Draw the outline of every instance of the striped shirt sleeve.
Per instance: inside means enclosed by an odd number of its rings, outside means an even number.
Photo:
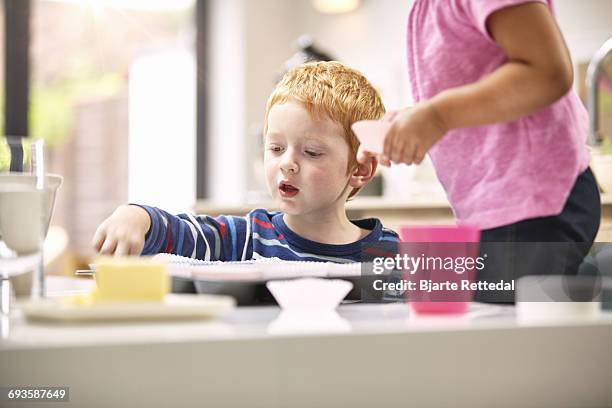
[[[250,227],[247,217],[224,216],[214,217],[203,215],[196,216],[188,213],[174,215],[155,207],[138,205],[146,210],[151,219],[151,227],[145,238],[145,244],[142,254],[147,255],[159,253],[169,253],[192,258],[214,261],[235,261],[244,260],[249,246]]]

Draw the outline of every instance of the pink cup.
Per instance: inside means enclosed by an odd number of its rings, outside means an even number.
[[[410,282],[415,282],[416,288],[406,291],[406,299],[414,312],[422,314],[461,314],[467,312],[473,297],[473,291],[469,289],[462,289],[462,281],[475,282],[476,265],[466,260],[471,258],[475,260],[478,256],[478,245],[480,238],[480,230],[471,226],[463,225],[459,226],[405,226],[400,229],[401,242],[399,252],[401,256],[405,254],[411,257],[419,257],[425,262],[432,262],[427,270],[420,270],[412,274],[404,270],[404,279]],[[429,292],[420,286],[422,280],[430,282],[434,285],[442,283],[442,288],[447,288],[456,283],[458,289],[445,289]],[[443,258],[447,262],[451,262],[454,268],[450,270],[442,268],[442,264],[447,265],[451,264],[436,261]],[[463,263],[462,267],[456,266]]]
[[[391,126],[390,122],[386,122],[381,120],[364,120],[362,121],[358,121],[352,124],[352,129],[359,140],[362,148],[367,151],[372,153],[381,154],[383,151],[385,137]]]

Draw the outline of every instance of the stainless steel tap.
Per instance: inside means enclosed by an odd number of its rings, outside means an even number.
[[[594,145],[598,144],[601,140],[599,118],[599,106],[598,102],[599,98],[599,79],[602,73],[602,65],[605,60],[612,52],[612,38],[609,38],[594,55],[588,66],[586,78],[586,83],[588,92],[587,103],[587,107],[589,114],[589,134],[588,138],[589,144]]]

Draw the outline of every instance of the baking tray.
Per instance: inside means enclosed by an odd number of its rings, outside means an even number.
[[[276,302],[266,286],[267,280],[218,280],[206,279],[195,277],[191,278],[174,276],[172,279],[172,293],[195,293],[204,294],[227,295],[235,298],[239,306],[268,305],[276,305]],[[340,279],[348,281],[352,283],[353,287],[345,299],[349,301],[374,302],[378,302],[382,301],[382,292],[371,291],[373,279],[378,279],[378,277],[356,276],[352,277],[332,278],[323,277],[323,279]]]

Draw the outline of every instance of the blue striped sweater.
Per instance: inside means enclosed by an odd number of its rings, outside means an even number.
[[[269,212],[263,209],[254,209],[244,217],[230,216],[209,217],[205,215],[195,216],[191,214],[173,215],[156,207],[140,206],[147,211],[151,219],[151,227],[146,236],[143,254],[168,253],[205,260],[236,261],[276,257],[284,260],[327,261],[342,263],[361,261],[361,252],[364,244],[375,244],[379,242],[398,242],[398,236],[394,231],[384,228],[378,219],[366,219],[351,221],[356,225],[371,232],[365,237],[354,243],[338,245],[320,243],[303,238],[289,229],[285,223],[281,212]]]

